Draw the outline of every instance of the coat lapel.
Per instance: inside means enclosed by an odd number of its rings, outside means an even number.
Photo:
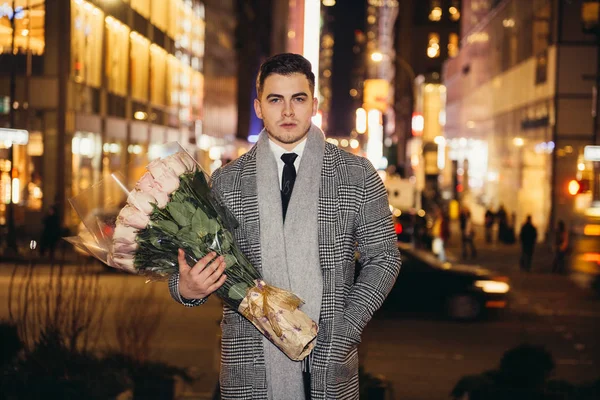
[[[249,246],[249,250],[246,255],[261,275],[262,273],[262,267],[260,251],[260,235],[259,212],[257,188],[256,148],[253,148],[254,156],[248,158],[248,164],[243,168],[241,178],[241,205],[239,213],[243,222],[241,225],[242,230],[241,237],[246,239]]]

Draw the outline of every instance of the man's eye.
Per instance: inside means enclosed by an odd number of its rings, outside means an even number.
[[[271,98],[269,101],[269,103],[276,103],[280,101],[280,99],[276,98]]]
[[[301,103],[305,101],[307,99],[300,97],[294,99],[296,100],[296,101]]]

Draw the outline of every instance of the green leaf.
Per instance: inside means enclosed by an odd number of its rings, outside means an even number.
[[[178,226],[174,222],[167,220],[158,220],[160,221],[155,221],[154,220],[153,225],[158,228],[165,232],[175,235],[179,230]]]
[[[221,247],[222,251],[225,252],[229,251],[231,244],[230,235],[228,235],[228,232],[223,233],[225,234],[220,235]]]
[[[175,202],[172,201],[167,204],[167,209],[173,218],[180,226],[185,227],[191,224],[191,219],[193,215],[187,208],[183,203]]]
[[[228,297],[235,300],[239,300],[243,299],[246,295],[246,294],[249,289],[249,285],[243,282],[241,282],[231,286],[228,292]]]
[[[226,264],[226,268],[229,268],[237,263],[237,261],[236,257],[231,254],[228,254],[224,255],[224,260]]]
[[[207,229],[209,233],[213,234],[217,234],[219,231],[221,227],[217,220],[213,219],[209,219],[207,225]]]
[[[193,229],[191,225],[181,229],[177,234],[176,236],[179,241],[182,242],[187,245],[195,245],[199,240],[199,236]]]
[[[171,196],[171,201],[173,202],[177,202],[181,203],[185,202],[185,197],[183,193],[179,190],[176,190]]]
[[[195,213],[196,209],[196,207],[191,202],[187,201],[186,200],[183,204],[185,205],[189,213],[192,215]]]
[[[205,237],[209,232],[209,226],[210,228],[209,221],[210,221],[208,217],[201,208],[197,208],[192,218],[191,224],[193,229],[200,237]]]

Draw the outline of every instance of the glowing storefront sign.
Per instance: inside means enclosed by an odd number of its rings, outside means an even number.
[[[4,128],[0,128],[0,143],[4,143],[9,148],[12,144],[21,145],[26,145],[29,140],[29,132],[26,130],[14,129]]]

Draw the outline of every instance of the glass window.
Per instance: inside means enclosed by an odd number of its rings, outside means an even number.
[[[14,11],[12,7],[13,2],[3,1],[0,5],[0,53],[9,53],[12,45],[12,29],[10,19],[14,14],[15,24],[15,30],[14,45],[18,52],[25,53],[29,48],[34,55],[40,55],[44,53],[45,43],[45,0],[16,0]]]
[[[459,39],[458,34],[454,33],[450,33],[449,35],[448,50],[448,56],[451,57],[455,57],[458,55],[459,49]]]
[[[132,91],[131,93],[132,97],[143,101],[148,99],[148,81],[149,75],[150,41],[135,31],[130,33],[131,43],[131,59],[130,64]]]
[[[449,9],[449,15],[451,20],[454,21],[458,21],[460,18],[460,5],[458,0],[452,0]]]
[[[125,25],[111,16],[107,16],[105,20],[105,24],[107,31],[106,62],[105,70],[108,82],[108,90],[116,95],[127,96],[127,89],[129,65],[129,58],[128,56],[130,28]]]
[[[100,167],[102,144],[101,138],[99,134],[88,132],[84,132],[76,131],[71,142],[72,154],[72,195],[75,196],[83,191],[99,180],[100,176]]]
[[[168,0],[169,7],[168,20],[167,33],[172,39],[176,39],[179,23],[178,19],[180,12],[180,10],[183,5],[183,0]]]
[[[179,78],[181,66],[180,62],[176,57],[172,55],[168,55],[167,66],[167,93],[168,105],[172,107],[177,107],[179,100],[178,90],[179,84]]]
[[[147,19],[149,18],[150,14],[150,0],[130,0],[131,8],[138,12],[141,15]]]
[[[430,33],[428,37],[428,41],[427,56],[430,58],[436,58],[440,56],[440,38],[438,33]]]
[[[151,69],[150,70],[150,99],[153,104],[166,105],[166,84],[167,62],[167,52],[159,46],[152,44],[150,48]]]
[[[191,90],[192,96],[191,103],[195,116],[202,119],[202,110],[204,87],[204,79],[203,74],[197,71],[192,71],[192,86]]]
[[[430,12],[428,18],[432,21],[436,21],[434,22],[440,21],[443,13],[442,11],[441,4],[441,0],[431,0]]]
[[[169,2],[164,0],[152,0],[151,5],[151,14],[150,19],[152,24],[162,31],[166,33],[169,20]]]
[[[102,44],[103,37],[102,33],[103,27],[104,15],[102,11],[88,2],[72,0],[71,4],[72,32],[71,46],[72,50],[71,59],[71,72],[75,81],[79,83],[84,83],[94,87],[101,87],[101,66]]]

